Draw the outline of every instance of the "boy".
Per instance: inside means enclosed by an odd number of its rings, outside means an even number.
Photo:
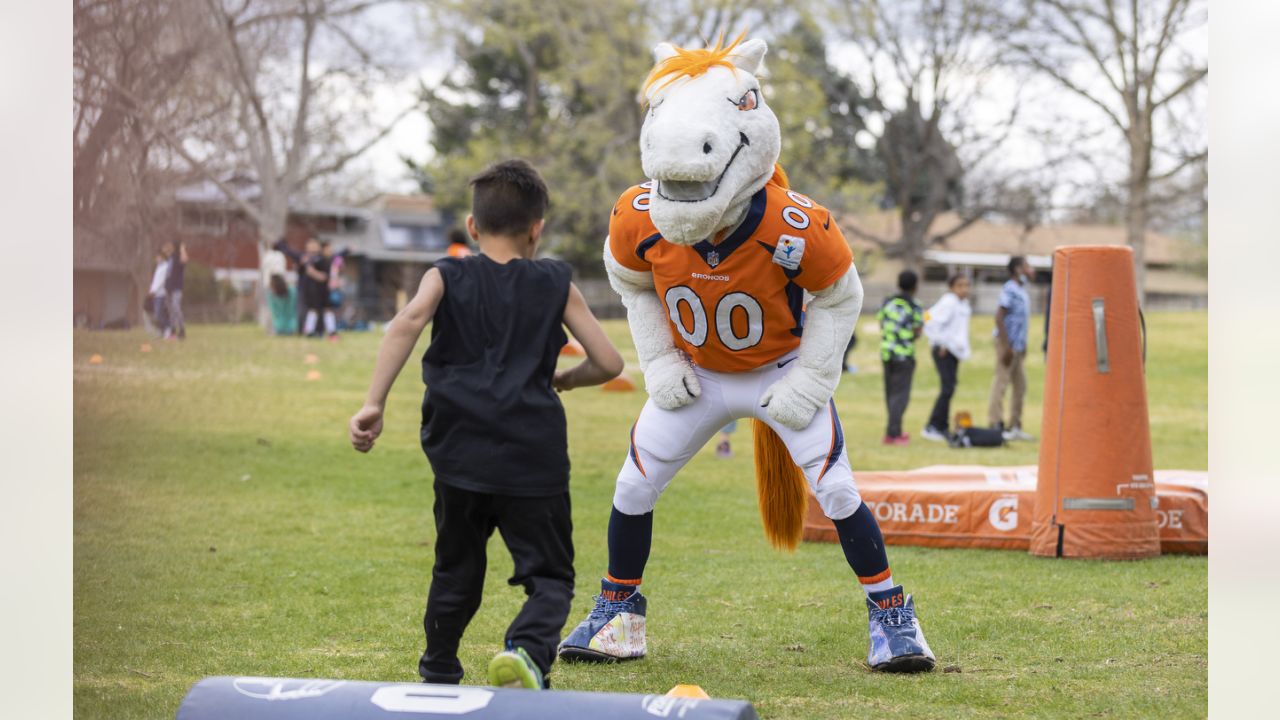
[[[923,325],[922,308],[914,298],[919,279],[913,271],[906,270],[898,275],[899,294],[888,298],[877,313],[881,331],[881,354],[884,370],[884,382],[888,419],[883,445],[908,445],[910,436],[902,431],[902,418],[908,405],[915,366],[915,341],[920,336]]]
[[[940,391],[922,435],[927,440],[945,442],[949,441],[949,425],[950,405],[958,380],[959,364],[970,356],[970,343],[969,339],[971,310],[968,300],[970,289],[970,281],[966,276],[957,274],[948,279],[948,290],[936,304],[929,309],[924,331],[929,341],[932,358],[940,379]]]
[[[417,294],[392,321],[382,342],[366,403],[350,422],[350,440],[357,451],[368,452],[381,432],[387,394],[426,325],[434,320],[430,345],[422,360],[425,385],[421,442],[435,475],[436,553],[424,622],[427,644],[418,669],[425,682],[459,684],[464,673],[456,653],[461,636],[479,606],[484,583],[486,542],[497,527],[515,562],[511,585],[523,585],[528,599],[506,633],[506,648],[488,665],[491,684],[543,689],[571,603],[574,578],[565,415],[556,392],[605,382],[621,373],[624,363],[570,280],[571,268],[560,260],[533,260],[544,224],[548,192],[538,173],[524,161],[510,160],[493,166],[473,179],[473,207],[466,226],[482,254],[442,260],[425,274]],[[586,350],[586,360],[571,369],[555,371],[559,350],[566,342],[563,323]]]

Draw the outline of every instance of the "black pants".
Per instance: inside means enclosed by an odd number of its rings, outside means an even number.
[[[959,361],[953,354],[935,346],[931,351],[934,364],[940,379],[940,390],[930,417],[929,425],[938,430],[947,431],[949,427],[950,404],[958,381],[958,369]]]
[[[884,376],[885,394],[888,416],[886,435],[896,437],[902,435],[902,418],[909,403],[911,386],[915,368],[915,357],[906,358],[896,358],[884,362]]]
[[[436,483],[434,513],[437,532],[435,560],[424,620],[426,651],[419,662],[419,673],[426,682],[458,684],[464,672],[456,654],[462,634],[479,607],[485,578],[487,541],[497,528],[514,560],[514,573],[507,583],[525,587],[526,601],[504,636],[509,645],[523,648],[546,675],[550,670],[562,630],[570,612],[574,582],[572,532],[569,493],[546,497],[519,497],[473,492]]]

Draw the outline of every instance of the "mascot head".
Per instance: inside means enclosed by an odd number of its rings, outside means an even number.
[[[743,42],[741,36],[725,47],[721,38],[713,48],[683,49],[664,42],[654,48],[656,64],[646,80],[642,93],[648,111],[640,135],[642,171],[654,182],[650,208],[651,220],[667,241],[688,246],[708,238],[740,218],[751,196],[773,177],[780,150],[780,131],[776,117],[765,103],[755,74],[768,47],[759,38]]]

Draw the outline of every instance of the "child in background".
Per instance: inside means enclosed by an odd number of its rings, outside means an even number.
[[[883,363],[885,395],[888,414],[886,433],[883,445],[908,445],[910,436],[902,431],[902,418],[908,405],[915,366],[915,341],[920,336],[923,324],[921,307],[914,297],[919,280],[915,272],[906,270],[899,274],[898,283],[899,293],[887,299],[877,313],[881,331],[881,355]]]
[[[473,205],[466,225],[482,254],[442,260],[424,276],[417,294],[391,322],[381,345],[366,403],[351,419],[348,431],[355,450],[368,452],[381,432],[387,394],[427,324],[433,322],[431,342],[421,362],[428,390],[423,402],[421,443],[434,473],[435,560],[424,620],[426,647],[418,671],[426,682],[458,684],[464,675],[457,653],[462,634],[482,601],[488,538],[498,528],[515,564],[511,585],[523,585],[528,599],[506,632],[505,647],[488,665],[489,682],[500,686],[544,688],[571,605],[574,578],[566,420],[557,392],[606,382],[623,371],[623,362],[571,280],[571,266],[553,259],[533,259],[543,228],[549,193],[538,172],[521,160],[496,164],[472,180]],[[586,351],[586,360],[570,369],[556,371],[560,348],[566,343],[565,324]]]
[[[726,424],[719,432],[720,441],[716,447],[716,453],[717,457],[726,459],[732,457],[732,452],[730,440],[732,435],[737,430],[737,420],[735,419]]]
[[[267,298],[272,320],[273,334],[277,336],[288,336],[296,334],[298,326],[297,297],[295,287],[289,285],[282,274],[272,274],[270,278],[270,293]]]
[[[968,299],[971,284],[966,276],[954,275],[948,281],[949,290],[926,314],[924,333],[929,341],[932,359],[940,378],[940,390],[929,420],[921,435],[929,441],[949,441],[949,425],[950,403],[957,385],[959,363],[970,356],[969,342],[971,309]]]

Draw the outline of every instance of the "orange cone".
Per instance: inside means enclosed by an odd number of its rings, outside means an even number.
[[[636,390],[636,384],[624,375],[621,375],[606,382],[602,386],[602,390],[610,392],[631,392]]]
[[[1132,249],[1113,246],[1078,246],[1058,249],[1055,255],[1037,492],[1031,532],[1030,553],[1043,556],[1127,559],[1159,555],[1160,547],[1144,367],[1145,345],[1135,285]]]
[[[88,364],[94,365],[103,364],[103,356],[99,354],[95,353],[90,356],[88,360]]]
[[[308,381],[316,381],[321,379],[321,375],[320,371],[314,369],[307,372],[306,379]]]
[[[700,686],[692,684],[678,684],[665,694],[670,697],[676,697],[702,699],[710,699],[710,697]]]
[[[148,343],[143,343],[140,347],[140,352],[144,353],[148,353],[152,351],[152,346]]]
[[[575,340],[571,339],[561,348],[559,355],[566,356],[580,357],[585,356],[585,351],[581,344]]]

